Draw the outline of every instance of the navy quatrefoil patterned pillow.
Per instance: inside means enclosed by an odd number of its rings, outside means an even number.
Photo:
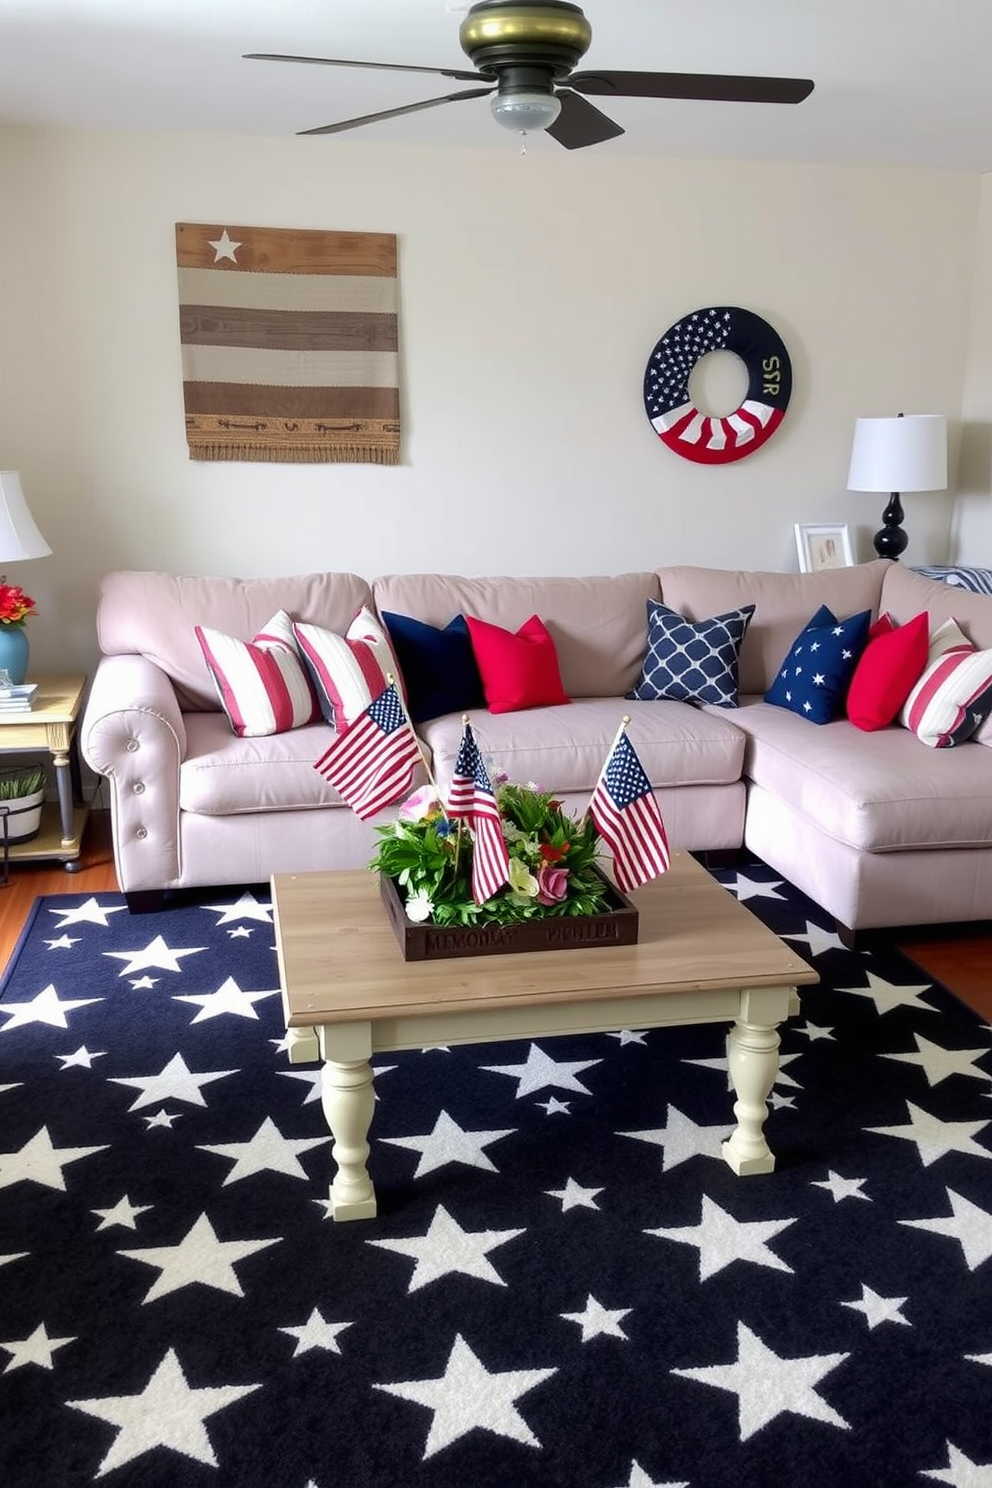
[[[734,708],[738,706],[738,668],[740,648],[755,607],[750,605],[698,622],[692,622],[657,601],[648,600],[648,648],[643,661],[641,676],[634,689],[625,695],[630,699],[649,700],[668,699]]]
[[[871,611],[867,610],[839,621],[824,604],[813,616],[795,640],[765,696],[765,701],[792,711],[816,724],[826,724],[841,713],[856,665],[866,645],[871,621]]]

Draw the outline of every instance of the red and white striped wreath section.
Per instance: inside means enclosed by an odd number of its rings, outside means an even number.
[[[672,325],[656,345],[648,362],[644,379],[644,402],[647,416],[662,442],[679,455],[700,463],[720,464],[738,460],[760,448],[778,428],[788,407],[792,385],[791,360],[778,333],[758,315],[735,306],[701,308]],[[736,410],[720,418],[702,414],[691,401],[688,381],[697,363],[708,353],[722,350],[733,352],[744,362],[749,379],[745,398]]]

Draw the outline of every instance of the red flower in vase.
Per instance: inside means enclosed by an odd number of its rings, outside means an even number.
[[[0,582],[0,625],[22,627],[27,619],[36,614],[36,603],[21,587]]]

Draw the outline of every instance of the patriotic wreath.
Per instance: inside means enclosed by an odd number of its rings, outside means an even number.
[[[644,376],[644,402],[647,416],[662,442],[677,454],[701,464],[721,464],[736,461],[759,449],[778,428],[788,407],[792,385],[791,362],[784,343],[771,325],[753,312],[729,305],[696,310],[671,326],[653,348]],[[745,398],[735,411],[723,417],[704,416],[692,403],[688,383],[694,367],[707,353],[719,350],[733,351],[744,363],[749,377]]]

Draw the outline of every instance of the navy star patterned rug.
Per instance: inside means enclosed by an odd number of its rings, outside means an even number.
[[[41,898],[0,988],[0,1483],[5,1488],[201,1488],[530,1488],[900,1488],[933,1482],[971,1488],[992,1483],[992,1029],[895,951],[847,952],[816,909],[758,863],[717,876],[821,973],[785,1031],[766,1132],[779,1164],[773,1175],[738,1179],[718,1155],[733,1120],[722,1029],[715,1026],[421,1050],[378,1059],[370,1162],[381,1208],[376,1221],[334,1224],[327,1211],[331,1159],[316,1066],[290,1066],[285,1055],[268,889],[221,890],[154,916],[131,916],[118,895]]]

